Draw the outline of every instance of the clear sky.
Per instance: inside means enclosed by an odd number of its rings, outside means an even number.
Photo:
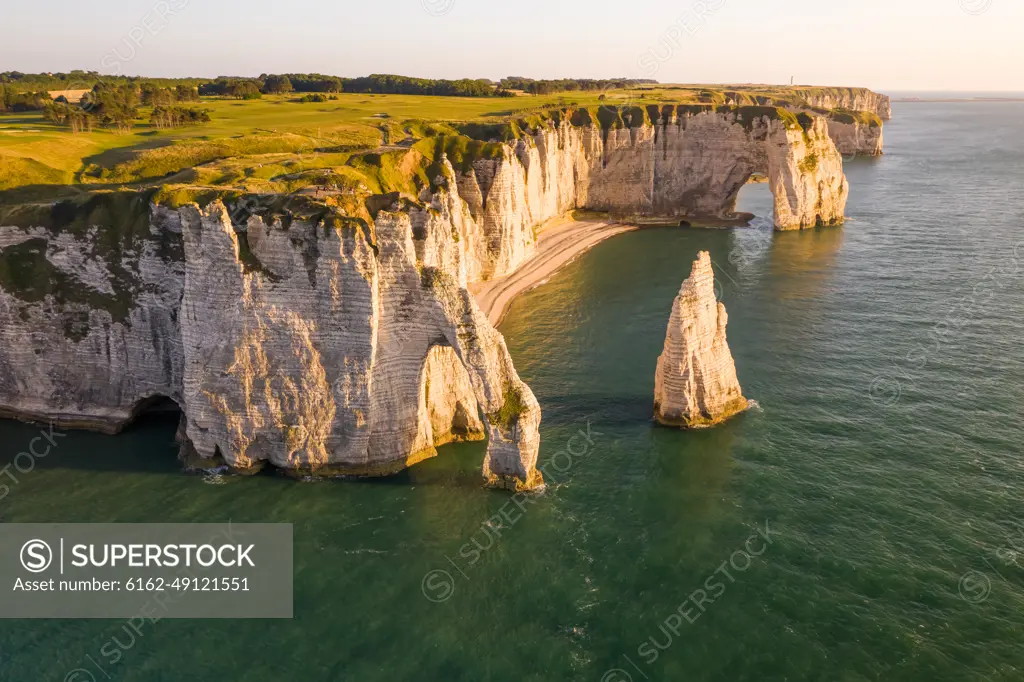
[[[131,75],[168,76],[258,75],[262,72],[317,72],[346,76],[387,73],[436,78],[525,76],[539,78],[578,77],[651,77],[663,82],[717,83],[736,82],[819,84],[867,86],[877,90],[1024,90],[1024,0],[581,0],[148,0],[4,0],[0,70],[67,71],[76,68]]]

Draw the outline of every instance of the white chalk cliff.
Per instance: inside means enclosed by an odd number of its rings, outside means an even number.
[[[748,402],[743,396],[726,336],[728,318],[724,305],[716,300],[713,270],[709,252],[700,253],[673,304],[662,355],[658,358],[655,380],[654,415],[659,423],[669,426],[688,428],[712,426],[748,408]]]
[[[151,204],[145,192],[96,193],[84,204],[59,203],[0,228],[0,414],[116,433],[155,400],[170,399],[182,410],[183,453],[190,462],[221,462],[241,472],[268,464],[302,474],[386,475],[435,454],[437,446],[455,440],[489,440],[482,473],[491,485],[512,488],[537,487],[540,409],[535,396],[517,374],[502,337],[482,315],[467,285],[510,273],[533,253],[536,225],[578,207],[650,219],[732,218],[737,193],[754,171],[767,174],[775,197],[775,222],[782,229],[841,223],[848,190],[839,154],[829,136],[826,119],[757,106],[722,110],[667,106],[629,110],[599,124],[588,112],[562,112],[476,158],[461,159],[456,170],[445,156],[424,160],[411,148],[398,166],[430,163],[430,184],[414,196],[357,196],[375,211],[323,205],[316,211],[236,211],[220,201],[169,208]]]
[[[873,92],[865,88],[851,87],[827,87],[815,88],[795,88],[790,90],[789,94],[802,99],[812,106],[827,109],[842,109],[854,111],[866,111],[874,113],[883,120],[890,120],[892,116],[891,101],[889,96]]]
[[[883,152],[883,128],[879,125],[873,125],[857,121],[851,122],[829,118],[828,131],[839,153],[844,156],[860,155],[865,156],[881,156]]]
[[[573,121],[567,117],[532,130],[510,145],[497,159],[479,159],[457,176],[459,193],[466,200],[489,245],[509,244],[503,260],[484,264],[482,279],[506,274],[520,264],[529,251],[518,245],[531,242],[531,227],[576,208],[608,212],[627,219],[732,220],[738,193],[754,172],[768,176],[774,200],[777,229],[797,229],[842,223],[849,188],[842,170],[842,158],[828,134],[828,123],[824,117],[802,114],[801,119],[773,107],[742,107],[714,110],[697,106],[669,106],[627,109],[612,124],[594,125],[588,112]]]
[[[254,215],[236,225],[219,199],[204,208],[189,204],[174,212],[152,206],[146,232],[124,236],[117,248],[100,257],[93,233],[75,236],[45,228],[0,227],[0,363],[0,407],[5,415],[116,433],[156,397],[170,398],[182,409],[183,454],[190,464],[223,463],[242,473],[269,463],[291,472],[324,475],[385,475],[436,454],[435,447],[452,441],[489,439],[482,473],[492,486],[516,489],[536,487],[543,481],[536,469],[541,409],[528,386],[518,377],[502,337],[483,316],[466,287],[465,259],[450,208],[465,211],[465,204],[440,188],[425,206],[396,205],[377,214],[373,228],[345,218],[283,221]],[[61,280],[61,291],[12,290],[18,278],[29,288],[37,275]],[[126,301],[116,306],[112,292],[120,292]]]

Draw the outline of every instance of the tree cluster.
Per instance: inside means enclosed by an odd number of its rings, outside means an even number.
[[[45,117],[58,125],[66,125],[75,133],[93,130],[96,121],[87,111],[80,107],[63,102],[52,102],[45,108]]]
[[[179,85],[172,87],[162,87],[151,82],[144,82],[140,88],[140,95],[142,104],[148,106],[165,106],[180,102],[190,102],[199,101],[199,94],[197,88],[187,85]]]
[[[77,105],[70,103],[62,96],[56,101],[47,102],[45,109],[45,117],[59,125],[67,125],[75,132],[92,129],[97,126],[110,127],[122,132],[129,132],[137,119],[140,93],[135,84],[112,84],[101,82],[95,85],[92,90],[85,93]]]
[[[155,106],[151,115],[151,123],[158,128],[172,128],[209,123],[210,119],[209,110],[177,106]]]
[[[102,126],[114,128],[121,132],[129,132],[138,116],[139,92],[135,85],[131,84],[118,85],[102,82],[95,85],[91,91],[86,93],[81,99],[80,106]]]
[[[19,91],[0,83],[0,112],[12,111],[13,112],[36,111],[42,110],[50,100],[49,92]]]
[[[262,97],[261,89],[264,84],[259,80],[219,77],[215,81],[199,85],[198,94],[202,96],[227,96],[239,99],[258,99]]]
[[[270,75],[259,79],[263,81],[261,92],[265,94],[285,94],[293,91],[293,84],[287,75]]]

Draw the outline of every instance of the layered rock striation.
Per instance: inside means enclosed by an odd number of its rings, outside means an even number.
[[[726,338],[727,315],[724,305],[716,300],[713,270],[709,252],[700,253],[674,301],[662,353],[658,360],[655,379],[654,416],[663,425],[686,428],[705,427],[715,425],[748,408],[737,378],[735,366]]]
[[[180,400],[184,365],[178,315],[185,281],[180,232],[156,219],[147,221],[148,204],[135,196],[123,201],[107,197],[88,201],[76,223],[66,222],[56,209],[48,227],[0,227],[0,415],[50,421],[69,428],[87,428],[113,434],[159,396]],[[112,211],[126,217],[121,225],[104,224]]]

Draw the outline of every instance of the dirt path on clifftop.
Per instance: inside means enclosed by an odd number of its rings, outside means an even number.
[[[566,218],[549,222],[538,231],[538,240],[535,254],[515,271],[504,277],[472,285],[471,289],[479,306],[496,328],[515,297],[522,293],[543,283],[559,269],[603,240],[621,233],[637,229],[636,225],[594,221],[576,221]]]

